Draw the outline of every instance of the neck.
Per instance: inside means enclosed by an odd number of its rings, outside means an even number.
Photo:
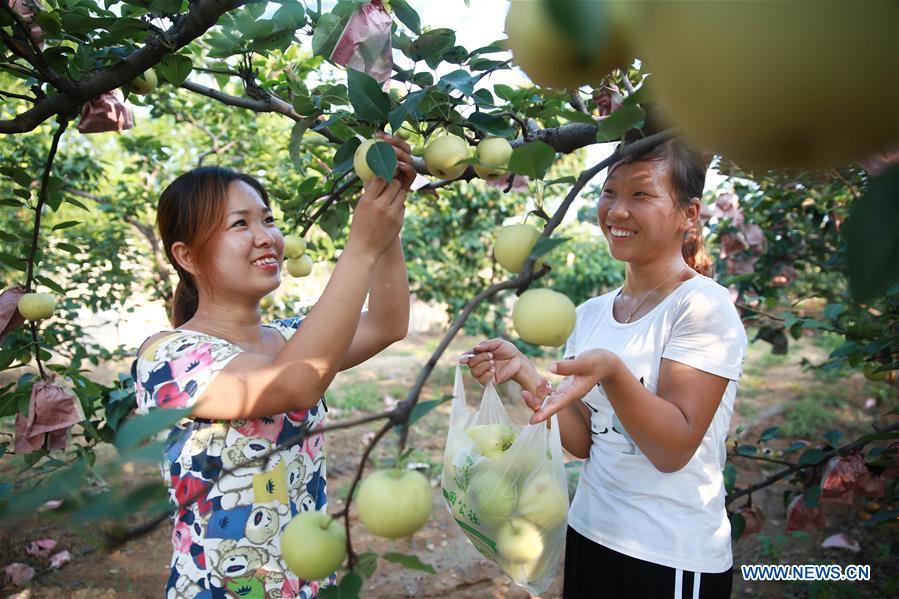
[[[678,255],[675,259],[644,264],[627,263],[625,282],[623,286],[623,293],[631,296],[644,294],[660,286],[664,287],[666,283],[675,284],[683,280],[685,276],[690,270],[682,256]]]
[[[258,301],[252,303],[224,298],[219,298],[215,301],[201,292],[196,313],[190,320],[183,324],[182,328],[187,328],[209,333],[238,343],[242,342],[253,344],[261,342],[262,338],[262,324]]]

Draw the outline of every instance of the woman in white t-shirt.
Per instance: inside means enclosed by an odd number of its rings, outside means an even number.
[[[482,383],[514,380],[522,386],[525,403],[534,410],[532,424],[558,413],[564,448],[586,462],[570,509],[564,580],[564,598],[624,597],[729,598],[732,581],[732,558],[722,470],[726,459],[725,442],[747,342],[745,332],[727,290],[709,278],[712,266],[701,239],[700,204],[707,169],[700,155],[677,140],[670,140],[635,160],[624,160],[611,167],[597,207],[597,218],[613,257],[626,263],[626,278],[623,287],[585,302],[577,310],[577,324],[566,345],[565,360],[554,363],[550,372],[567,378],[554,390],[525,356],[507,341],[492,338],[477,345],[467,365]]]

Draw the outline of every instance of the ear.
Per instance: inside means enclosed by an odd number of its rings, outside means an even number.
[[[180,267],[192,275],[196,275],[196,268],[193,255],[188,245],[180,241],[172,244],[171,250],[173,256]]]
[[[688,205],[682,209],[684,216],[684,232],[686,232],[696,228],[700,218],[701,208],[702,204],[699,198],[693,197]]]

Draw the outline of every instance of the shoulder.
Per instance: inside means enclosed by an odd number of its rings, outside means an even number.
[[[701,275],[697,276],[683,284],[682,288],[678,290],[680,296],[674,304],[675,315],[678,320],[684,320],[698,323],[702,323],[711,328],[733,328],[743,331],[744,327],[729,290],[712,279]]]
[[[218,362],[225,361],[239,353],[240,349],[226,340],[195,331],[181,330],[170,330],[157,333],[149,337],[140,347],[133,368],[136,381],[143,379],[142,375],[153,372],[166,365],[174,371],[184,367],[189,370],[195,370]]]

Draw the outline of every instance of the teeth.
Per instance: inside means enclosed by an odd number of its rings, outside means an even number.
[[[257,260],[251,263],[254,265],[272,264],[276,264],[277,263],[276,259],[272,258],[266,258],[258,260]]]
[[[635,236],[637,232],[630,231],[623,229],[619,229],[614,227],[610,227],[610,233],[613,237],[624,238]]]

